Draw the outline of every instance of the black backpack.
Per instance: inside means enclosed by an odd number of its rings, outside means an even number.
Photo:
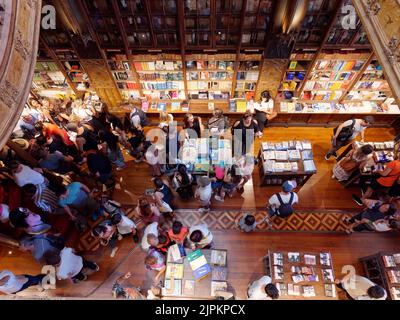
[[[344,142],[349,140],[353,134],[354,130],[355,121],[353,118],[352,123],[353,124],[343,127],[339,133],[336,139],[337,141]],[[335,136],[339,126],[338,125],[333,131]]]
[[[285,204],[282,199],[280,194],[278,192],[276,195],[280,203],[280,205],[277,209],[276,211],[278,216],[284,218],[288,217],[293,214],[294,210],[293,211],[292,203],[294,198],[294,194],[293,192],[289,193],[291,194],[289,202]]]

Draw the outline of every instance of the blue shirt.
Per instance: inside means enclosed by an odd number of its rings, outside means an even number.
[[[60,164],[60,161],[65,157],[61,154],[56,152],[56,153],[49,154],[46,158],[40,161],[40,163],[39,163],[42,168],[45,168],[51,170],[56,170],[59,168]]]
[[[63,198],[60,198],[59,203],[60,206],[65,206],[70,205],[74,207],[79,208],[83,206],[88,197],[87,193],[81,189],[82,184],[78,182],[73,182],[66,187],[68,193],[67,197]]]

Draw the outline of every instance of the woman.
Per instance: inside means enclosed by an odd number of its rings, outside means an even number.
[[[160,278],[166,270],[165,259],[165,258],[161,253],[154,249],[150,249],[145,259],[145,265],[146,269],[150,270],[154,270],[158,272],[156,276],[155,275],[154,283],[158,285]]]
[[[163,172],[162,173],[163,168],[162,163],[166,162],[162,160],[163,158],[164,146],[160,144],[156,146],[148,148],[145,154],[146,161],[149,165],[151,168],[153,178],[154,177],[161,177]]]
[[[67,125],[68,132],[69,131],[76,133],[76,143],[80,152],[85,152],[91,150],[98,150],[98,141],[97,136],[92,127],[86,124],[81,126],[76,125],[75,123],[71,123]]]
[[[32,235],[45,233],[51,229],[50,225],[43,222],[41,216],[32,212],[28,209],[19,207],[19,208],[14,210],[10,212],[9,216],[9,220],[11,225],[16,228],[20,228],[24,229],[27,233]]]
[[[244,115],[241,120],[237,121],[232,127],[233,143],[234,148],[233,149],[234,155],[244,155],[250,152],[251,145],[248,145],[247,141],[254,137],[250,137],[247,140],[247,134],[248,130],[252,131],[256,136],[262,136],[262,132],[260,132],[259,128],[258,123],[253,117],[252,113],[248,111]],[[237,139],[241,139],[242,144],[238,143]],[[241,144],[242,148],[237,150]]]
[[[255,119],[257,120],[258,124],[258,128],[261,134],[260,133],[260,138],[262,137],[262,133],[264,129],[264,128],[268,123],[268,121],[273,119],[277,116],[277,112],[274,111],[274,102],[270,95],[269,91],[264,91],[261,96],[261,102],[259,103],[255,103],[254,105]]]
[[[242,184],[243,184],[243,180],[244,180],[239,171],[239,167],[236,165],[232,165],[231,169],[227,168],[226,171],[223,185],[220,192],[220,195],[216,195],[215,198],[218,202],[219,201],[223,202],[226,194],[231,198],[233,197],[233,194],[236,189]]]
[[[207,124],[207,126],[209,130],[209,134],[212,135],[222,136],[225,132],[229,127],[229,120],[224,115],[222,110],[217,108],[213,111],[213,117],[210,118]]]
[[[100,141],[103,145],[105,151],[109,160],[116,166],[116,170],[118,171],[122,170],[127,167],[126,166],[121,150],[118,144],[118,137],[113,134],[113,133],[105,131],[103,131],[103,130],[99,132],[99,137]]]
[[[187,171],[187,167],[183,164],[179,164],[178,166],[178,170],[174,175],[173,181],[175,190],[179,195],[182,199],[187,200],[193,197],[193,193],[192,184],[193,179],[191,175]]]
[[[333,170],[333,174],[332,178],[336,178],[339,181],[344,181],[349,179],[352,174],[356,169],[360,169],[366,165],[367,161],[371,158],[374,148],[370,145],[365,145],[358,148],[354,142],[353,144],[353,149],[342,159],[334,166]]]
[[[145,197],[141,197],[138,201],[138,205],[137,206],[136,211],[142,220],[146,225],[150,224],[154,222],[159,222],[160,220],[161,213],[157,207],[154,203],[150,203]]]
[[[201,138],[202,136],[203,128],[202,121],[200,117],[195,117],[191,114],[189,113],[185,115],[184,120],[184,124],[183,129],[185,129],[185,136],[187,139],[194,138]],[[190,129],[197,133],[197,137],[193,137],[193,132],[189,133],[188,129]]]
[[[116,245],[117,240],[123,239],[122,238],[122,236],[120,237],[117,231],[117,228],[109,220],[105,220],[95,227],[93,228],[92,232],[92,236],[98,239],[101,245],[106,246],[110,245],[111,251],[110,257],[113,258],[117,252],[118,248]]]

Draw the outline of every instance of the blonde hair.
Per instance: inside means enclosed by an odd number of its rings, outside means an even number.
[[[163,111],[161,111],[160,114],[159,118],[160,122],[168,122],[170,117],[168,113]]]

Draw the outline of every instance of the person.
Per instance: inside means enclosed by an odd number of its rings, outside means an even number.
[[[272,220],[276,216],[284,218],[288,217],[294,212],[293,205],[298,203],[299,199],[297,194],[293,191],[296,186],[295,181],[285,181],[282,185],[282,191],[271,196],[267,203],[268,208],[269,216]],[[270,224],[268,216],[265,221]]]
[[[264,276],[259,279],[251,283],[248,287],[247,292],[248,300],[275,300],[279,298],[279,291],[276,286],[272,283],[272,279],[268,276]]]
[[[168,235],[169,234],[164,232],[158,235],[158,245],[154,248],[157,250],[161,253],[163,254],[167,254],[168,250],[168,249],[172,244],[171,240]]]
[[[132,275],[130,271],[124,275],[118,278],[115,282],[112,288],[112,294],[115,299],[122,297],[125,299],[130,300],[146,300],[146,297],[140,292],[140,288],[138,288],[129,284],[127,285],[125,284],[127,280],[131,278]]]
[[[259,137],[261,138],[263,134],[264,127],[269,123],[267,122],[273,119],[277,116],[277,112],[274,111],[274,102],[270,95],[269,91],[264,91],[261,95],[261,102],[259,103],[255,103],[254,105],[255,119],[257,120],[258,126],[258,131],[260,132]]]
[[[43,188],[39,188],[32,184],[26,184],[22,189],[27,196],[32,199],[37,207],[41,210],[47,213],[54,214],[63,214],[64,210],[61,209],[58,204],[59,198],[54,191],[47,187]]]
[[[167,127],[171,126],[170,125],[174,120],[174,119],[173,115],[163,111],[161,111],[159,117],[159,128],[163,130],[163,128]]]
[[[156,188],[155,192],[153,196],[157,206],[162,213],[172,213],[174,208],[173,203],[173,199],[174,197],[172,192],[170,188],[159,178],[154,178],[153,182]]]
[[[177,244],[185,245],[185,241],[188,234],[189,230],[188,228],[183,226],[183,224],[179,221],[174,221],[172,225],[172,228],[168,230],[168,234],[169,238]]]
[[[192,250],[199,249],[207,249],[212,247],[213,243],[213,236],[207,225],[204,223],[190,227],[187,237],[187,244]]]
[[[141,247],[143,251],[147,252],[150,248],[153,245],[157,245],[158,243],[158,234],[159,236],[158,227],[158,222],[154,222],[150,224],[144,229],[142,240],[141,243]],[[152,239],[156,240],[154,243]]]
[[[106,122],[110,124],[111,128],[115,133],[118,137],[120,143],[126,148],[128,144],[127,136],[125,130],[125,128],[121,120],[116,116],[112,114],[108,113],[106,115]]]
[[[353,233],[355,231],[374,231],[372,224],[379,220],[386,219],[392,216],[396,213],[397,209],[394,203],[376,203],[372,208],[368,208],[350,218],[343,221],[350,226],[346,229],[346,233],[349,234]]]
[[[156,276],[155,275],[154,283],[158,283],[160,279],[160,278],[166,270],[165,259],[164,255],[159,252],[159,251],[152,249],[150,249],[145,259],[145,265],[146,269],[150,270],[154,270],[158,272]]]
[[[364,167],[367,162],[371,157],[374,150],[373,146],[369,145],[365,145],[358,147],[353,143],[353,149],[343,158],[337,163],[335,165],[333,169],[333,174],[332,178],[336,178],[339,181],[344,181],[349,179],[352,174],[356,169],[360,169]]]
[[[148,122],[147,117],[145,112],[144,112],[140,109],[134,106],[130,105],[129,106],[132,110],[130,113],[129,118],[132,126],[140,130],[144,127],[148,125]]]
[[[145,153],[146,162],[148,163],[151,168],[153,178],[154,177],[161,177],[162,175],[163,166],[161,165],[166,162],[163,159],[164,146],[160,145],[156,145],[158,146],[148,148],[146,152]]]
[[[233,149],[234,155],[245,155],[250,153],[250,149],[254,141],[254,136],[261,136],[261,133],[259,129],[258,122],[253,119],[252,113],[248,111],[244,115],[241,120],[235,122],[232,128],[233,142]],[[249,137],[248,137],[247,136],[248,129],[255,135]]]
[[[192,183],[193,179],[191,175],[187,172],[187,168],[186,165],[182,164],[178,164],[178,168],[177,172],[175,172],[173,180],[175,192],[176,191],[182,199],[187,200],[191,198],[193,198],[194,194],[193,193]]]
[[[26,233],[31,234],[39,234],[44,233],[50,230],[51,226],[43,221],[41,216],[33,212],[26,208],[20,207],[11,211],[9,216],[9,220],[11,225],[16,228],[20,228],[24,229]]]
[[[196,138],[200,138],[202,137],[203,127],[202,121],[200,117],[195,117],[191,114],[189,113],[185,115],[184,119],[184,123],[183,127],[186,140],[187,139]],[[193,130],[196,134],[196,136],[192,136],[194,135]],[[190,131],[188,130],[191,129]]]
[[[31,168],[16,161],[12,161],[9,165],[10,168],[13,174],[13,177],[15,182],[19,187],[23,187],[27,184],[31,184],[39,186],[43,186],[43,187],[47,185],[47,182],[45,178],[42,174],[35,170],[31,169]]]
[[[207,127],[209,131],[210,136],[220,136],[224,134],[225,132],[229,127],[229,122],[228,118],[224,115],[223,110],[216,108],[213,112],[213,116],[209,119],[207,123]]]
[[[3,203],[4,204],[0,204],[0,222],[3,223],[8,223],[9,221],[9,219],[10,209],[8,205]]]
[[[23,238],[20,243],[20,249],[23,251],[31,252],[36,261],[41,264],[46,265],[54,265],[58,263],[61,251],[65,246],[65,241],[63,237],[49,234],[41,234]]]
[[[359,134],[361,135],[361,142],[364,142],[364,132],[367,127],[374,123],[374,118],[371,116],[367,116],[362,119],[358,119],[348,120],[344,122],[334,129],[334,132],[331,141],[331,147],[325,156],[325,160],[329,160],[332,155],[336,158],[338,157],[336,152],[356,139]]]
[[[86,124],[82,125],[78,125],[75,123],[69,123],[67,126],[67,130],[74,134],[75,136],[75,141],[80,152],[85,152],[90,150],[94,150],[97,151],[98,149],[98,140],[97,135],[94,130],[90,125]]]
[[[244,191],[244,187],[248,181],[252,180],[252,175],[254,168],[254,157],[250,156],[242,156],[236,159],[237,170],[242,178],[242,180],[238,185],[236,189],[241,195]]]
[[[99,224],[92,229],[92,236],[98,239],[99,239],[101,245],[106,246],[110,246],[111,250],[110,257],[113,258],[118,250],[119,249],[116,244],[118,239],[119,241],[123,237],[119,235],[117,231],[116,227],[112,222],[108,220],[104,220]]]
[[[215,196],[216,201],[224,202],[225,195],[228,194],[229,197],[232,198],[235,190],[241,185],[242,185],[244,180],[240,173],[239,167],[236,165],[232,165],[230,169],[226,166],[224,177],[224,181],[221,189],[220,190],[220,194]]]
[[[73,173],[80,174],[80,170],[78,166],[72,161],[74,160],[72,157],[66,156],[59,151],[55,151],[54,153],[50,153],[48,150],[44,149],[42,153],[41,151],[39,162],[39,166],[44,169],[47,169],[60,174],[66,174],[70,172],[75,172]]]
[[[382,191],[390,188],[394,186],[397,181],[400,177],[400,160],[393,160],[385,165],[384,170],[379,170],[375,172],[379,177],[373,176],[372,180],[361,198],[353,194],[353,199],[358,205],[362,206],[362,200],[371,198],[374,192]]]
[[[71,279],[73,283],[76,283],[87,280],[87,275],[83,271],[83,269],[89,269],[98,272],[100,268],[95,262],[91,262],[80,256],[75,253],[75,250],[69,247],[66,247],[61,251],[59,261],[56,265],[56,273],[58,280],[62,280]]]
[[[87,217],[85,216],[92,215],[93,221],[97,220],[99,213],[100,204],[90,196],[91,193],[89,188],[85,185],[81,183],[77,182],[73,182],[66,187],[61,186],[57,189],[56,194],[59,198],[58,204],[62,207],[72,220],[77,220],[77,216],[73,213],[71,209],[78,210],[80,216]]]
[[[240,230],[247,233],[255,230],[258,224],[254,216],[249,213],[246,213],[239,221],[238,226]]]
[[[353,275],[353,279],[351,275],[349,279],[345,278],[341,280],[337,279],[335,281],[336,285],[341,289],[345,290],[351,299],[356,300],[387,300],[387,293],[385,289],[365,277],[357,275]]]
[[[118,171],[122,170],[127,167],[126,166],[124,158],[121,150],[118,144],[118,137],[111,132],[105,131],[103,130],[99,132],[99,138],[102,148],[102,149],[107,156],[110,161],[116,166],[116,170]]]
[[[96,177],[100,183],[108,185],[113,179],[113,175],[111,161],[104,154],[101,150],[88,150],[87,153],[87,163],[90,173]]]
[[[195,198],[199,199],[200,205],[200,207],[198,211],[201,213],[206,213],[210,211],[212,192],[211,183],[210,179],[206,176],[203,176],[198,179],[198,186],[195,193]]]
[[[39,274],[34,276],[25,274],[23,275],[15,275],[10,271],[6,270],[2,270],[0,273],[0,292],[8,295],[15,294],[21,292],[30,287],[40,285],[45,276],[44,274]]]
[[[140,197],[138,200],[138,204],[136,208],[136,211],[143,222],[146,225],[150,224],[154,222],[160,222],[160,218],[161,214],[158,208],[154,203],[150,203],[146,197]]]
[[[65,146],[70,147],[71,147],[75,146],[74,142],[72,142],[66,130],[59,127],[58,125],[50,123],[44,123],[38,122],[35,126],[36,130],[43,133],[43,136],[47,139],[53,136],[56,136],[60,138]]]
[[[116,226],[118,233],[123,236],[130,235],[132,235],[133,241],[136,243],[140,242],[139,241],[139,233],[136,225],[135,222],[127,217],[120,207],[117,207],[113,206],[112,205],[113,209],[112,211],[108,209],[108,213],[110,214],[111,222],[114,226]]]

